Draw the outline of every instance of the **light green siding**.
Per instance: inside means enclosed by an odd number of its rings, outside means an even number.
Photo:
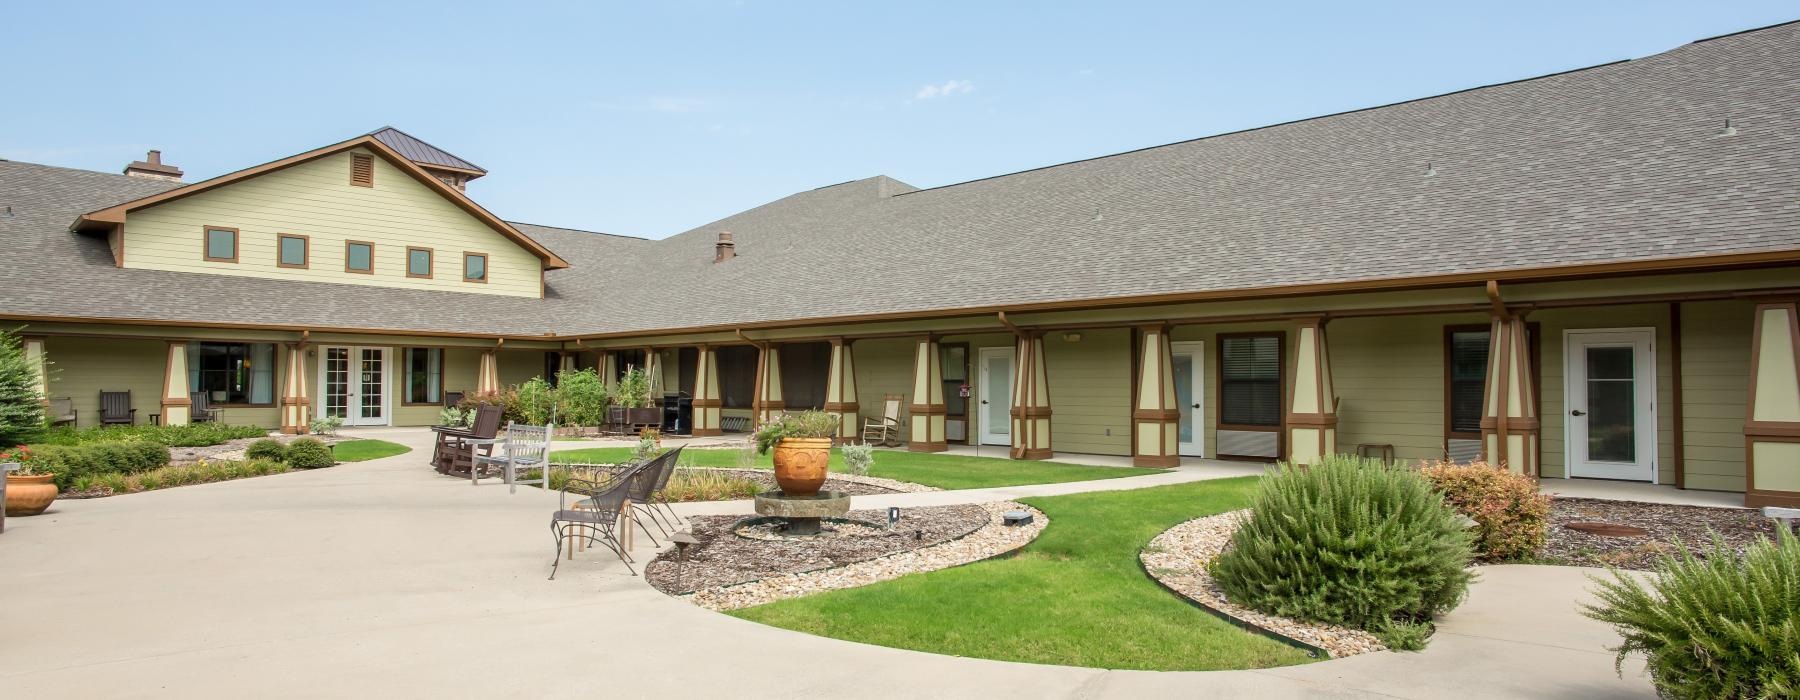
[[[503,388],[521,384],[544,374],[546,352],[541,350],[518,350],[509,348],[500,350],[497,359],[500,383]]]
[[[911,402],[912,362],[916,341],[908,338],[859,339],[851,344],[859,405],[859,415],[863,420],[882,417],[884,410],[885,395],[892,394],[902,396],[902,438],[907,439],[906,405]]]
[[[247,179],[127,214],[124,267],[347,284],[534,297],[540,296],[542,264],[538,257],[379,157],[375,157],[374,187],[353,186],[349,181],[352,153],[370,153],[358,148]],[[238,228],[238,262],[206,261],[201,253],[204,226]],[[304,270],[276,266],[277,233],[305,235],[310,238],[309,264]],[[345,244],[351,240],[374,243],[373,274],[350,273],[345,270]],[[404,259],[408,245],[434,249],[432,279],[407,277]],[[488,283],[462,282],[462,258],[465,251],[488,254]]]
[[[1389,444],[1395,447],[1395,457],[1403,461],[1436,460],[1444,455],[1446,423],[1446,360],[1444,339],[1446,325],[1485,325],[1487,318],[1479,314],[1410,316],[1342,319],[1330,322],[1326,328],[1333,376],[1339,399],[1338,446],[1344,452],[1354,452],[1360,444]]]
[[[1548,478],[1565,476],[1566,452],[1565,407],[1565,332],[1569,330],[1591,330],[1637,328],[1655,329],[1654,354],[1656,363],[1657,483],[1670,484],[1674,483],[1672,413],[1665,409],[1672,403],[1673,369],[1670,359],[1669,308],[1667,304],[1604,307],[1600,309],[1548,309],[1531,314],[1530,320],[1539,324],[1542,359],[1542,391],[1540,413],[1542,428],[1541,475]]]
[[[99,425],[99,391],[130,391],[137,422],[147,424],[152,413],[160,413],[160,391],[167,360],[166,343],[160,341],[51,337],[46,340],[46,358],[50,365],[49,391],[51,397],[69,397],[78,413],[78,426]]]
[[[1744,434],[1754,305],[1746,300],[1685,303],[1682,309],[1683,420],[1685,428],[1685,483],[1688,488],[1715,490],[1742,491],[1745,487]]]
[[[1130,353],[1131,331],[1127,329],[1081,330],[1078,341],[1070,341],[1071,334],[1057,332],[1046,334],[1044,341],[1049,393],[1053,409],[1051,424],[1053,450],[1092,454],[1131,455],[1131,362]]]

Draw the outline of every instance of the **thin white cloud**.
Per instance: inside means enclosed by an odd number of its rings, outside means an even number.
[[[973,81],[952,79],[940,84],[929,84],[922,87],[916,92],[914,98],[918,100],[924,100],[949,97],[966,94],[974,91],[975,87]]]

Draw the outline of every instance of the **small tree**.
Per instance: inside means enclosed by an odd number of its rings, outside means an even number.
[[[616,401],[621,405],[628,408],[642,408],[650,406],[651,396],[651,388],[649,375],[644,369],[633,366],[628,366],[617,387]]]
[[[594,369],[589,368],[575,371],[566,371],[559,374],[559,380],[556,394],[561,423],[570,426],[595,426],[603,423],[609,398],[605,383]]]
[[[531,378],[517,388],[519,411],[526,424],[540,426],[549,424],[557,401],[556,392],[542,376]]]
[[[45,419],[43,397],[38,392],[38,371],[25,355],[20,338],[13,332],[0,329],[0,447],[23,443],[36,434],[43,427]]]

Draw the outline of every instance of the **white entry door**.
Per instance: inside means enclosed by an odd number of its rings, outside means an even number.
[[[1176,394],[1176,403],[1180,410],[1178,446],[1178,454],[1185,456],[1204,457],[1204,370],[1205,364],[1204,343],[1200,341],[1171,342],[1172,360],[1171,372]]]
[[[1654,330],[1648,329],[1567,330],[1565,337],[1566,368],[1565,417],[1567,427],[1566,454],[1569,476],[1655,482],[1656,444]]]
[[[387,425],[389,421],[389,352],[388,348],[370,347],[327,346],[320,349],[319,388],[321,417],[341,417],[346,425]]]
[[[1013,348],[999,347],[979,348],[979,393],[978,416],[980,445],[1012,446],[1010,407],[1012,396],[1012,384],[1014,353]]]

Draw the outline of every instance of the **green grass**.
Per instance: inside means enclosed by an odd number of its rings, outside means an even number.
[[[1206,670],[1260,668],[1308,662],[1305,652],[1230,625],[1160,587],[1143,572],[1137,559],[1140,548],[1162,531],[1187,519],[1247,507],[1256,482],[1249,477],[1145,489],[1023,499],[1048,514],[1051,524],[1039,538],[1015,556],[735,611],[734,616],[788,629],[883,646],[977,658],[1120,669],[1163,670]]]
[[[333,454],[339,462],[359,462],[407,453],[411,448],[392,442],[370,439],[357,439],[336,443],[333,447]]]
[[[1094,466],[927,453],[878,450],[869,475],[948,489],[963,489],[1032,484],[1057,483],[1156,474],[1166,470],[1141,468]],[[552,460],[558,463],[618,463],[631,459],[632,448],[618,447],[553,451]],[[695,449],[684,451],[681,462],[702,467],[739,467],[740,451],[733,449]],[[831,471],[846,471],[840,452],[833,450],[830,463]],[[769,454],[756,457],[754,467],[766,469],[773,466]]]

